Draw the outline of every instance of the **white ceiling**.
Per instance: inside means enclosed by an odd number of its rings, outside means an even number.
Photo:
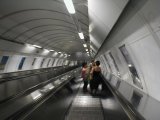
[[[124,8],[129,0],[73,0],[74,5],[76,10],[76,14],[74,15],[69,14],[67,9],[63,1],[64,0],[5,0],[0,2],[0,37],[2,38],[11,40],[19,42],[39,45],[46,49],[52,49],[70,54],[75,54],[80,52],[85,54],[85,50],[83,46],[84,41],[80,39],[78,35],[78,31],[82,31],[84,34],[86,40],[90,41],[91,46],[90,47],[94,54],[95,55],[107,36],[118,19]]]
[[[24,43],[34,44],[42,46],[44,48],[48,49],[52,49],[63,52],[69,53],[69,54],[77,52],[85,52],[83,45],[82,46],[83,41],[79,39],[78,32],[74,21],[72,16],[69,14],[63,1],[64,0],[5,0],[0,2],[0,36],[6,39],[7,39]],[[88,6],[87,0],[73,0],[75,6],[76,12],[75,18],[76,17],[79,25],[86,39],[89,35],[88,31],[89,29],[88,10]]]

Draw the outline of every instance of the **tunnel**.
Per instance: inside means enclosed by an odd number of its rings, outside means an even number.
[[[0,120],[160,120],[160,29],[160,0],[1,0],[0,3]]]

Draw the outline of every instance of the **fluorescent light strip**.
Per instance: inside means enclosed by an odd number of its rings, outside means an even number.
[[[38,91],[40,90],[37,90],[32,93],[31,94],[31,95],[34,100],[39,98],[43,95]]]
[[[55,50],[48,50],[52,52]]]
[[[80,39],[84,39],[84,36],[82,32],[80,33],[78,33],[80,38]]]
[[[87,47],[87,45],[85,44],[82,45],[85,47]]]
[[[32,45],[37,48],[41,48],[43,47],[36,45]]]
[[[64,0],[65,6],[66,4],[67,10],[68,10],[70,14],[75,14],[75,10],[72,0]]]
[[[57,54],[56,50],[54,54],[57,55],[58,53]]]
[[[39,94],[33,97],[34,100],[39,98],[40,96],[41,98],[41,94]]]
[[[127,65],[130,67],[132,67],[132,65],[130,64]]]
[[[50,86],[49,88],[51,91],[54,87],[55,86]]]
[[[46,51],[50,51],[48,49],[44,49]]]

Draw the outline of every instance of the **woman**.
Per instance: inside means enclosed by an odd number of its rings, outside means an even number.
[[[93,68],[91,72],[91,73],[93,77],[92,83],[93,81],[92,85],[93,83],[93,90],[91,92],[94,94],[96,94],[98,89],[98,87],[101,82],[101,75],[100,77],[101,72],[100,61],[97,61],[95,62],[96,66],[94,67]]]
[[[87,76],[87,63],[83,63],[82,66],[81,76],[83,80],[84,84],[83,88],[83,92],[87,92],[88,81]]]
[[[90,78],[89,76],[90,84],[90,89],[92,95],[94,87],[93,84],[93,72],[94,68],[96,65],[94,60],[93,59],[90,65]]]

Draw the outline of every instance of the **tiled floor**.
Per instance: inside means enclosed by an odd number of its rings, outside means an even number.
[[[66,120],[104,120],[102,107],[101,105],[100,98],[97,98],[93,97],[89,94],[82,94],[81,89],[80,89],[76,97],[73,102],[67,117]]]

